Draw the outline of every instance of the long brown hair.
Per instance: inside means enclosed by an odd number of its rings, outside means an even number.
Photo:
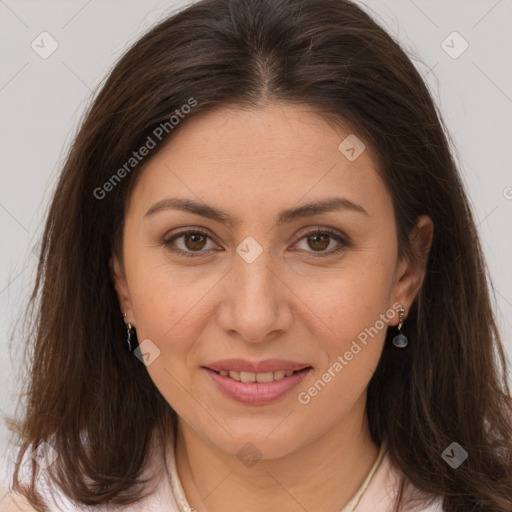
[[[24,392],[23,413],[18,429],[20,449],[13,479],[13,489],[24,494],[40,511],[45,507],[37,492],[36,462],[32,460],[30,484],[24,484],[18,475],[24,455],[46,440],[60,455],[46,471],[66,496],[84,504],[129,503],[143,498],[142,468],[146,467],[151,438],[156,430],[162,439],[176,420],[175,413],[161,396],[142,364],[125,350],[125,331],[109,270],[109,260],[122,234],[124,204],[146,161],[119,172],[155,131],[193,98],[196,103],[180,121],[177,130],[197,113],[231,104],[256,109],[264,100],[303,104],[333,121],[348,123],[374,150],[395,207],[400,255],[408,254],[408,236],[420,214],[429,215],[436,226],[425,279],[403,328],[410,342],[406,350],[396,349],[387,338],[380,362],[368,388],[367,410],[372,437],[378,445],[387,438],[390,456],[419,490],[443,496],[445,511],[512,511],[512,407],[506,361],[491,307],[487,274],[472,214],[444,130],[442,120],[419,73],[399,45],[355,3],[343,0],[203,0],[161,22],[141,38],[117,63],[87,112],[68,155],[49,210],[42,246],[38,274],[31,300],[35,307],[33,335],[30,339],[31,369]],[[454,440],[470,454],[467,460],[454,470],[440,455]],[[152,156],[176,131],[169,127],[158,140]]]

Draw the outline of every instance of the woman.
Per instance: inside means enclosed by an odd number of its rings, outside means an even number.
[[[97,506],[128,510],[289,511],[512,511],[512,410],[505,359],[490,304],[485,268],[473,219],[434,104],[419,74],[399,46],[358,6],[346,0],[210,0],[197,3],[154,27],[117,63],[86,117],[65,164],[49,213],[33,300],[39,300],[25,413],[19,425],[20,447],[9,506],[29,502],[34,510],[95,510]]]

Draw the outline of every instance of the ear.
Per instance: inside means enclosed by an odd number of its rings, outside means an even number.
[[[425,277],[428,258],[433,238],[434,226],[430,217],[426,215],[421,215],[418,219],[416,224],[409,236],[410,248],[410,255],[405,256],[397,265],[396,279],[393,290],[393,303],[400,303],[404,308],[406,317],[413,302],[421,287]],[[391,322],[392,325],[398,324],[398,313],[394,322]]]
[[[122,313],[127,315],[124,319],[125,323],[129,323],[135,326],[135,318],[132,304],[129,292],[124,268],[117,255],[113,253],[109,261],[111,276],[121,309]]]

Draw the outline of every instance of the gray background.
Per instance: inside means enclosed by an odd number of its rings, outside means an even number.
[[[94,90],[125,49],[153,24],[184,3],[175,1],[139,0],[40,1],[0,0],[0,168],[1,176],[0,199],[0,413],[11,414],[18,400],[16,393],[22,337],[12,335],[14,324],[20,314],[35,274],[34,248],[38,245],[45,210],[60,167],[81,115]],[[495,307],[508,355],[512,358],[511,314],[512,310],[512,239],[511,235],[512,199],[511,149],[512,137],[512,29],[512,0],[366,0],[365,4],[389,31],[399,39],[424,76],[444,118],[456,148],[456,156],[472,202],[495,290]],[[30,46],[34,40],[42,46],[39,35],[44,31],[50,33],[60,46],[49,58],[43,60]],[[0,486],[6,478],[6,450],[9,434],[3,423],[0,427]],[[449,34],[457,31],[470,47],[456,59],[452,57],[463,48],[463,40]]]

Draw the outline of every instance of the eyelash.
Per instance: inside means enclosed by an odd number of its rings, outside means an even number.
[[[314,254],[314,257],[325,257],[340,253],[342,251],[351,245],[349,241],[342,236],[339,232],[331,228],[317,228],[302,235],[299,240],[313,236],[325,235],[338,241],[339,245],[336,249],[326,252],[306,251]],[[192,258],[199,257],[206,251],[184,251],[172,245],[175,240],[187,234],[198,234],[211,239],[208,233],[198,227],[194,229],[191,229],[174,234],[171,238],[164,240],[164,245],[168,247],[173,252],[177,254]]]

